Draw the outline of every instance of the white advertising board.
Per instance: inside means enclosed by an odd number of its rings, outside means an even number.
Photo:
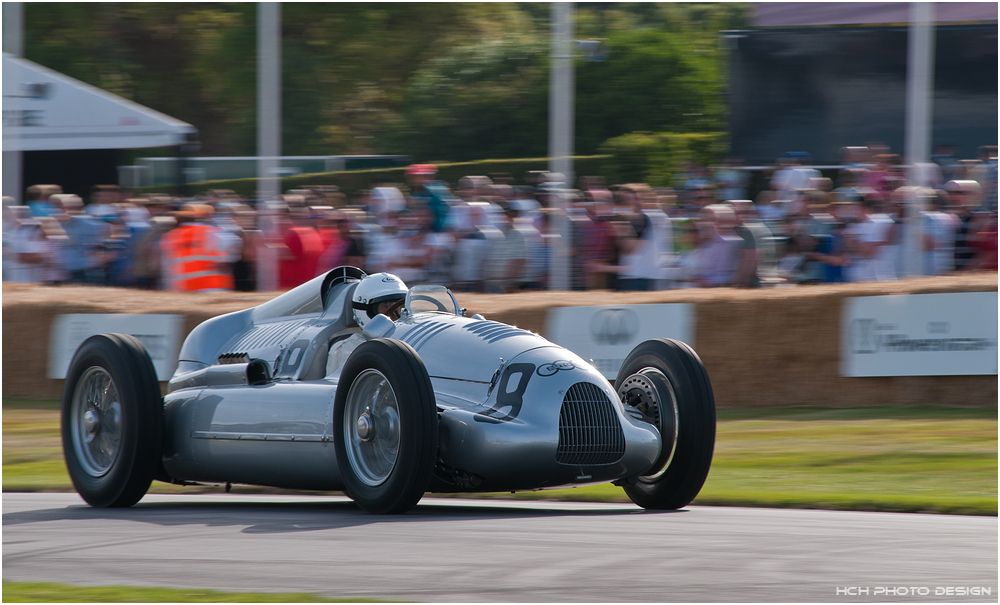
[[[547,321],[547,339],[570,350],[585,360],[590,360],[605,377],[613,381],[625,359],[634,347],[644,341],[655,338],[673,338],[694,346],[694,306],[687,303],[618,306],[596,306],[555,308],[549,311]]]
[[[176,363],[181,338],[182,316],[171,314],[67,314],[56,316],[53,322],[50,340],[48,378],[65,379],[71,361],[80,344],[92,335],[106,333],[121,333],[133,335],[141,341],[151,356],[159,381],[169,380],[176,368]]]
[[[996,375],[998,371],[998,294],[993,292],[860,297],[847,299],[843,307],[841,329],[841,375],[849,377],[975,375]]]

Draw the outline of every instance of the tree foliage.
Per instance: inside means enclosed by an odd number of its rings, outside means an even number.
[[[547,152],[550,5],[535,3],[283,3],[282,7],[283,151],[287,155],[320,154],[402,153],[430,161],[543,156]],[[256,5],[249,3],[26,3],[26,58],[195,125],[206,155],[253,155],[256,141]],[[706,132],[724,129],[722,70],[716,32],[744,25],[746,5],[727,3],[577,3],[576,38],[602,38],[604,62],[576,61],[576,153],[594,153],[606,140],[635,131]]]
[[[612,138],[599,146],[604,159],[601,163],[599,172],[612,182],[620,183],[633,182],[644,182],[654,186],[681,186],[675,180],[682,173],[683,163],[692,162],[707,166],[721,161],[728,146],[726,132],[664,133],[633,132],[628,134]]]

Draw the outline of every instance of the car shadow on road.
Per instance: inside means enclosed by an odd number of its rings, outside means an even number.
[[[177,526],[240,527],[243,533],[257,534],[323,531],[371,525],[406,523],[488,521],[508,519],[525,519],[579,517],[607,518],[625,516],[678,514],[686,511],[649,511],[627,505],[574,509],[565,502],[519,501],[514,505],[486,500],[476,501],[448,502],[440,500],[422,503],[408,513],[400,515],[373,515],[366,513],[350,500],[303,502],[244,502],[232,501],[204,502],[166,502],[162,501],[142,502],[130,508],[94,508],[81,503],[62,507],[2,514],[2,526],[73,520],[107,520],[132,521],[170,527]]]

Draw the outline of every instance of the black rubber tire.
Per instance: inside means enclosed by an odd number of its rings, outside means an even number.
[[[675,395],[677,408],[677,435],[672,457],[665,471],[654,479],[640,477],[633,483],[623,484],[625,492],[634,503],[646,509],[673,510],[686,506],[698,495],[709,473],[713,454],[716,428],[716,416],[714,398],[708,374],[703,363],[691,347],[682,342],[669,339],[656,339],[641,343],[632,350],[619,371],[615,385],[618,391],[627,378],[646,368],[657,370],[666,378]],[[663,464],[659,461],[651,470],[659,470]]]
[[[131,335],[105,334],[90,337],[81,344],[69,366],[62,399],[61,428],[64,456],[69,475],[76,490],[86,502],[95,507],[128,507],[139,501],[146,493],[160,465],[163,435],[163,404],[158,381],[151,359],[140,341]],[[94,367],[108,375],[117,389],[121,416],[121,433],[116,455],[106,471],[97,473],[88,469],[78,448],[79,432],[73,429],[73,399],[83,375]]]
[[[438,420],[434,394],[428,373],[418,353],[408,344],[393,339],[374,339],[358,346],[344,365],[337,391],[334,408],[334,443],[337,461],[346,493],[365,511],[374,514],[398,514],[407,512],[415,506],[423,496],[431,479],[436,458],[438,441]],[[377,370],[387,379],[395,395],[398,408],[400,430],[398,451],[393,467],[384,482],[376,486],[367,485],[359,478],[348,457],[345,433],[345,413],[349,391],[356,378],[363,372],[370,369]]]

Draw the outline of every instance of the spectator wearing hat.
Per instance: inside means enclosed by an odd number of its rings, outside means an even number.
[[[438,168],[432,164],[414,164],[407,168],[407,180],[410,186],[410,200],[417,209],[422,206],[429,209],[433,217],[432,228],[433,232],[440,232],[445,230],[447,225],[451,207],[457,204],[460,200],[452,193],[443,181],[433,180]]]
[[[219,228],[209,224],[214,214],[212,205],[191,203],[182,207],[181,211],[175,213],[179,226],[163,236],[160,241],[164,270],[163,275],[166,287],[171,290],[189,292],[229,290],[233,289],[233,277],[229,269],[227,252],[218,237]]]
[[[406,210],[406,201],[399,189],[394,186],[383,183],[370,191],[369,198],[370,211],[379,219],[388,215],[388,213],[400,213]]]

